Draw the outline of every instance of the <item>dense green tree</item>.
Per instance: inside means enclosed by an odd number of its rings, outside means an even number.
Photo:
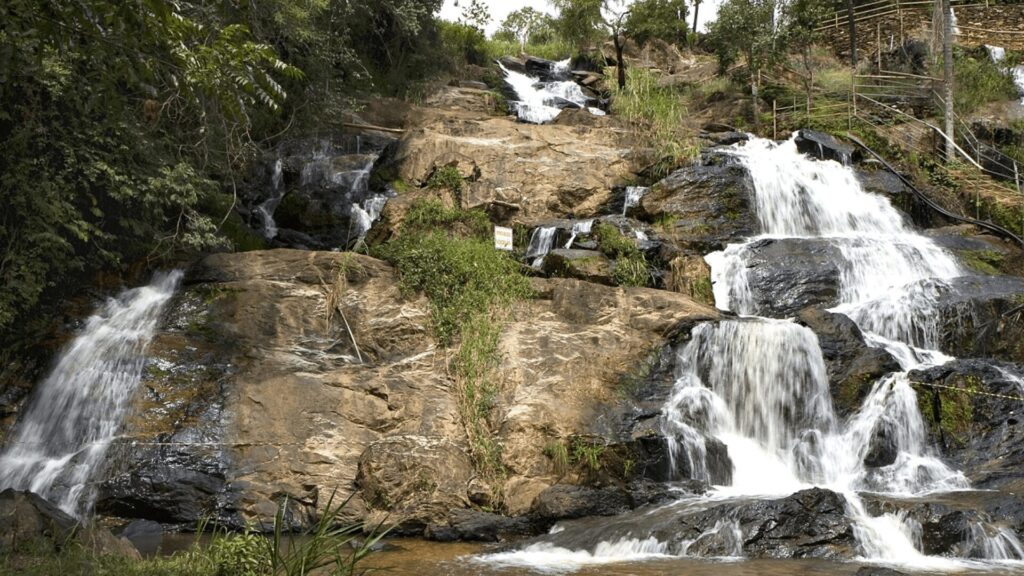
[[[782,32],[786,47],[799,55],[804,74],[803,78],[804,86],[807,96],[808,109],[812,103],[815,68],[812,56],[812,49],[814,44],[821,39],[821,34],[815,30],[821,20],[834,11],[835,4],[830,0],[787,0],[782,7]]]
[[[495,37],[503,37],[519,43],[521,51],[525,51],[527,44],[538,42],[550,41],[552,32],[551,23],[551,17],[530,7],[525,7],[510,13],[502,23],[500,28]]]
[[[604,37],[604,20],[601,12],[602,6],[602,0],[551,0],[552,5],[557,9],[558,15],[553,22],[556,31],[562,39],[581,50],[599,41]]]
[[[680,45],[686,43],[688,28],[686,20],[687,16],[687,9],[685,0],[637,0],[632,3],[624,25],[626,34],[641,45],[652,39],[658,39]]]
[[[785,46],[775,17],[778,5],[776,0],[727,0],[720,6],[716,21],[711,24],[709,34],[723,72],[742,58],[747,79],[751,87],[754,122],[758,122],[758,77],[760,71],[778,58],[784,51]]]

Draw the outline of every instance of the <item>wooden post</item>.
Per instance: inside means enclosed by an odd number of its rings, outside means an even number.
[[[848,18],[848,26],[850,46],[850,57],[851,67],[855,69],[857,61],[856,25],[855,23],[854,4],[854,0],[847,0]]]
[[[880,30],[881,26],[881,19],[876,24],[876,33],[877,55],[877,59],[878,69],[881,73],[882,69],[882,49],[881,34]]]
[[[944,69],[943,88],[946,139],[945,154],[947,162],[953,161],[955,152],[954,141],[954,114],[953,91],[954,74],[952,45],[953,41],[952,14],[951,0],[942,0],[943,18],[943,49]]]
[[[775,99],[773,99],[773,140],[777,140],[777,103]]]
[[[904,43],[904,29],[903,18],[900,4],[899,0],[896,0],[896,7],[899,24],[899,35],[902,47]]]

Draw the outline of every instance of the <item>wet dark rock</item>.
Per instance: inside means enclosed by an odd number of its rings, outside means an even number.
[[[865,466],[872,468],[878,468],[890,465],[894,463],[898,457],[899,451],[898,445],[892,427],[886,420],[881,421],[873,432],[869,445],[868,451],[863,461]]]
[[[822,160],[833,160],[844,164],[849,164],[860,156],[852,145],[841,142],[831,135],[808,129],[799,130],[795,140],[798,151]]]
[[[706,163],[677,170],[653,186],[640,202],[638,212],[645,221],[661,223],[661,236],[682,248],[689,248],[702,253],[722,248],[725,244],[754,235],[760,230],[753,206],[754,193],[753,184],[747,171],[732,158],[718,154],[712,154]]]
[[[901,370],[898,362],[886,351],[868,346],[859,327],[845,315],[830,312],[820,308],[807,308],[798,313],[796,321],[812,330],[816,335],[826,363],[833,402],[840,416],[846,416],[858,409],[875,381],[886,374]]]
[[[830,242],[817,239],[788,238],[784,239],[764,239],[751,243],[744,248],[746,254],[747,280],[759,314],[774,317],[789,317],[810,306],[834,306],[838,303],[842,256],[839,248]]]
[[[557,484],[540,493],[535,500],[530,512],[531,516],[541,521],[551,521],[592,516],[610,516],[619,514],[633,508],[632,501],[627,492],[615,486],[601,487],[591,487]]]
[[[451,512],[445,524],[429,524],[424,532],[424,536],[429,539],[443,542],[460,541],[474,541],[497,542],[534,533],[533,525],[527,518],[512,518],[498,514],[468,509],[456,509]]]
[[[714,144],[722,146],[728,146],[749,140],[749,134],[735,131],[727,131],[725,132],[714,132],[704,133],[701,135],[714,143]]]
[[[162,542],[164,530],[163,525],[157,522],[146,520],[137,520],[128,524],[118,535],[130,541],[141,553],[148,554],[152,554],[157,552]]]
[[[912,371],[909,376],[914,385],[922,415],[931,441],[941,450],[943,457],[955,467],[963,470],[975,487],[984,488],[1016,485],[1024,480],[1024,408],[1020,398],[1023,387],[1013,379],[1024,377],[1024,366],[983,360],[969,360],[963,359],[930,369]]]
[[[58,550],[73,542],[77,543],[99,555],[115,555],[137,560],[140,554],[128,540],[115,537],[105,528],[97,526],[83,526],[75,519],[41,497],[31,492],[8,489],[0,492],[0,555],[28,551],[38,553],[41,549]]]
[[[536,77],[545,82],[565,79],[568,70],[560,71],[556,69],[556,62],[532,56],[528,56],[525,60],[524,65],[524,73]]]
[[[939,285],[935,288],[940,316],[941,350],[959,357],[985,357],[1018,362],[1024,361],[1024,279],[1015,277],[989,276],[978,275],[958,278],[951,281],[948,286]]]
[[[870,170],[857,169],[855,173],[863,189],[868,192],[882,194],[887,196],[894,197],[910,193],[910,189],[904,184],[900,178],[891,172],[884,169]]]
[[[777,500],[762,500],[741,504],[726,504],[701,512],[681,516],[674,525],[655,534],[658,539],[675,543],[697,539],[720,523],[735,522],[742,533],[741,554],[754,558],[805,558],[850,559],[856,554],[857,544],[852,525],[846,514],[845,500],[840,494],[814,487]],[[736,552],[713,546],[706,546],[691,551],[708,555],[734,554]],[[717,539],[719,545],[727,543]]]
[[[669,443],[665,437],[656,435],[638,437],[632,444],[634,454],[637,459],[637,471],[645,478],[656,481],[664,482],[694,479],[694,473],[687,458],[683,456],[675,458],[674,463],[669,453]],[[710,483],[716,485],[729,485],[732,480],[733,465],[728,453],[728,447],[716,438],[705,436],[707,473],[710,477]]]

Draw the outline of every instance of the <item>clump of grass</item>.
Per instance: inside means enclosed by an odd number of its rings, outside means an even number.
[[[572,445],[572,458],[574,462],[584,466],[591,471],[595,472],[600,471],[602,466],[601,457],[605,450],[605,446],[600,444],[591,443],[581,438],[574,438]]]
[[[314,527],[302,534],[285,534],[288,499],[281,503],[274,519],[273,533],[268,537],[253,530],[234,533],[219,528],[208,532],[206,523],[200,523],[195,542],[188,549],[171,555],[138,560],[112,555],[102,555],[77,542],[66,544],[56,553],[50,546],[15,550],[0,559],[0,574],[90,576],[305,576],[315,573],[348,576],[358,573],[358,564],[371,554],[376,544],[386,533],[379,525],[364,531],[364,525],[341,522],[348,500],[335,507],[333,495]],[[206,544],[200,538],[204,533],[210,535]]]
[[[510,40],[491,39],[487,41],[486,51],[492,60],[507,56],[515,57],[525,54],[549,60],[557,61],[565,58],[574,52],[574,47],[569,43],[558,39],[542,43],[528,43],[523,50],[519,42]]]
[[[502,473],[500,446],[493,436],[489,419],[500,388],[492,376],[498,364],[498,346],[501,326],[511,305],[515,302],[533,296],[528,279],[520,272],[520,264],[508,254],[494,249],[490,235],[490,222],[483,211],[446,207],[438,201],[421,201],[414,204],[404,219],[398,235],[377,250],[377,255],[395,265],[401,274],[401,288],[407,292],[423,292],[429,300],[435,337],[442,346],[458,345],[452,364],[458,386],[460,414],[468,437],[475,466],[485,479],[497,480]]]
[[[615,260],[612,278],[618,285],[635,287],[646,286],[649,282],[651,276],[649,264],[644,253],[639,248],[634,241],[626,237],[615,226],[604,223],[598,223],[593,230],[593,235],[597,240],[599,249],[608,256]]]
[[[447,189],[457,194],[462,192],[463,180],[457,168],[453,166],[444,166],[436,168],[427,181],[428,187],[434,189]]]
[[[612,87],[612,112],[632,123],[638,136],[654,149],[657,160],[655,172],[662,176],[684,162],[691,161],[699,155],[699,147],[692,136],[687,136],[681,128],[687,112],[681,96],[675,89],[659,85],[657,76],[651,71],[643,68],[629,68],[627,72],[627,82],[624,88]]]
[[[557,441],[552,441],[547,444],[544,449],[544,454],[551,459],[555,473],[559,476],[564,476],[568,470],[570,463],[568,449],[564,443]]]

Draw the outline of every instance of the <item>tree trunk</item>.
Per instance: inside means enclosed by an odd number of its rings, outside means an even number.
[[[697,33],[698,23],[698,16],[700,3],[700,0],[694,0],[694,10],[693,29],[693,33]]]
[[[613,42],[616,54],[617,79],[617,83],[620,90],[625,88],[626,84],[625,65],[623,55],[624,47],[617,29],[614,33]]]
[[[854,9],[854,0],[847,0],[848,20],[848,29],[850,41],[850,59],[851,67],[855,69],[857,65],[857,48],[856,29]]]
[[[946,162],[952,161],[955,156],[954,143],[954,129],[953,88],[954,78],[952,45],[953,41],[952,10],[950,0],[942,0],[943,18],[943,58],[944,62],[943,97],[945,104],[945,129],[946,137],[945,148]]]

